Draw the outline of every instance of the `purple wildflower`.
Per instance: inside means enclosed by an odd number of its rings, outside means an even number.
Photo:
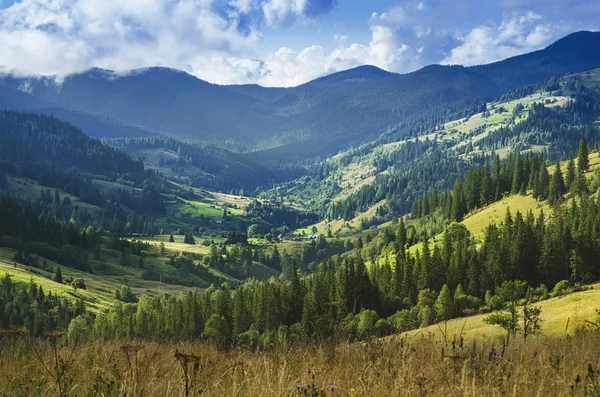
[[[335,392],[338,388],[338,387],[334,385],[330,385],[332,386],[329,386],[329,390],[332,392]]]
[[[307,366],[307,372],[310,374],[312,370],[313,369],[309,366],[308,368]]]

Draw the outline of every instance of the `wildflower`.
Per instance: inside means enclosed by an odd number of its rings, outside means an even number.
[[[502,358],[501,355],[496,355],[495,358],[496,360],[500,360]]]
[[[329,390],[332,392],[335,392],[338,388],[338,387],[334,385],[330,385],[332,386],[329,386]]]
[[[307,386],[303,385],[301,385],[297,388],[302,392],[306,392],[307,390]]]
[[[356,390],[353,386],[351,389],[350,387],[350,392],[353,393],[355,393]]]
[[[310,374],[312,370],[313,369],[309,366],[308,368],[307,366],[307,370],[308,374]]]

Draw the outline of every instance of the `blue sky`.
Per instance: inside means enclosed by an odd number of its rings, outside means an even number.
[[[130,69],[158,66],[178,68],[211,82],[222,84],[256,83],[269,86],[294,86],[326,74],[365,64],[371,64],[393,72],[406,73],[433,63],[471,65],[490,62],[541,48],[576,30],[600,30],[600,0],[453,0],[360,0],[0,0],[0,72],[22,75],[56,75],[60,77],[96,66],[125,73]]]

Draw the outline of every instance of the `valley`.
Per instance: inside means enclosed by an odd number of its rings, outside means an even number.
[[[482,66],[429,66],[403,75],[364,65],[289,88],[212,84],[175,69],[158,67],[122,73],[96,68],[58,80],[50,76],[0,75],[0,362],[12,376],[0,375],[0,395],[194,395],[308,395],[352,395],[395,395],[409,389],[411,395],[501,395],[520,392],[526,395],[566,395],[570,389],[597,387],[598,375],[594,368],[585,380],[574,381],[597,352],[600,299],[600,63],[597,32],[578,32],[540,50]],[[548,365],[558,356],[563,364]]]

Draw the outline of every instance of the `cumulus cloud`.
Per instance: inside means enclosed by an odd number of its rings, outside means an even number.
[[[283,47],[264,57],[263,61],[244,59],[237,57],[215,57],[209,60],[199,59],[199,63],[195,68],[202,78],[202,70],[212,71],[219,68],[218,74],[210,72],[212,80],[221,83],[240,83],[251,81],[267,86],[295,86],[327,74],[367,64],[394,71],[399,70],[414,69],[420,64],[416,61],[420,56],[420,48],[413,48],[401,42],[398,37],[398,30],[405,19],[401,9],[394,9],[381,14],[373,13],[368,22],[371,33],[371,40],[367,44],[357,43],[347,44],[348,36],[337,34],[332,38],[338,47],[328,53],[323,46],[313,45],[298,51],[287,47]]]
[[[54,74],[61,76],[96,66],[121,71],[152,66],[166,66],[181,69],[211,82],[226,84],[256,83],[271,86],[294,86],[326,74],[366,64],[371,64],[393,72],[408,72],[432,63],[462,64],[469,65],[489,62],[541,48],[573,30],[600,28],[600,1],[541,0],[482,2],[478,0],[451,2],[444,0],[405,0],[387,9],[364,15],[364,28],[368,33],[367,38],[356,40],[343,19],[336,22],[325,43],[306,41],[294,48],[287,44],[269,53],[261,52],[261,43],[272,37],[285,37],[288,27],[312,22],[335,9],[337,0],[22,0],[0,10],[0,71],[23,75]],[[303,42],[295,38],[294,43]]]
[[[2,71],[23,74],[65,74],[79,71],[94,66],[120,70],[156,65],[182,67],[188,63],[190,57],[200,53],[206,56],[222,53],[250,53],[260,40],[260,33],[252,27],[246,35],[238,32],[238,20],[214,12],[211,0],[129,0],[125,2],[118,0],[24,0],[0,11],[0,63]]]
[[[476,65],[492,62],[523,53],[535,50],[550,43],[553,38],[552,34],[553,28],[547,24],[539,24],[541,16],[530,11],[525,15],[506,19],[497,27],[485,26],[477,26],[461,39],[462,44],[452,49],[448,57],[444,58],[443,63],[448,64]]]
[[[299,19],[308,19],[316,17],[332,10],[336,4],[336,0],[268,0],[263,3],[262,7],[266,22],[270,25],[288,24]]]

